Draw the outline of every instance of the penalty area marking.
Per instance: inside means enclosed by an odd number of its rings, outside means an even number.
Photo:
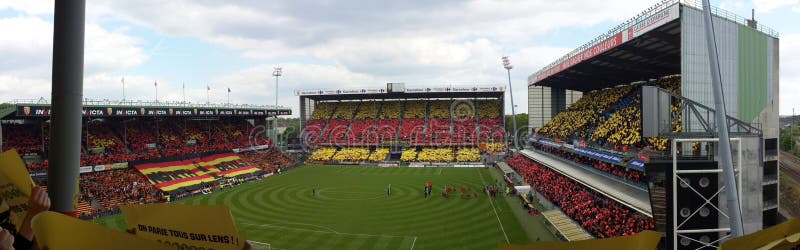
[[[510,242],[502,224],[502,223],[499,218],[499,216],[494,205],[491,197],[489,197],[489,200],[493,210],[495,214],[499,225],[504,235],[505,239],[507,243],[511,243]],[[484,186],[486,185],[484,181],[484,179],[481,172],[480,173],[480,169],[478,169],[479,174],[482,181],[482,183]]]

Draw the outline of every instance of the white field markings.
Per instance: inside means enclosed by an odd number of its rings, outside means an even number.
[[[493,200],[490,196],[488,200],[489,200],[493,210],[495,214],[499,225],[504,235],[505,239],[507,243],[511,243],[510,242],[506,233],[503,226],[492,200]],[[481,179],[482,183],[482,185],[486,185],[484,181],[484,179],[481,172],[480,173],[480,169],[477,169]]]
[[[350,233],[339,232],[328,227],[313,224],[301,223],[279,223],[282,224],[288,224],[303,225],[326,229],[329,231],[324,231],[309,229],[297,228],[265,223],[263,224],[259,224],[244,222],[237,220],[237,224],[254,227],[265,228],[272,228],[288,230],[300,231],[316,233],[324,233],[340,235],[358,236],[375,237],[382,238],[380,237],[393,238],[407,238],[414,237],[411,247],[412,250],[418,236],[387,235],[381,234],[372,234]]]

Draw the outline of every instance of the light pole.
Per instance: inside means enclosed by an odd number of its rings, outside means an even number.
[[[715,124],[719,140],[719,145],[718,152],[723,172],[724,181],[726,186],[725,190],[732,238],[741,237],[743,234],[743,224],[741,216],[741,210],[740,201],[736,186],[736,179],[733,166],[731,148],[727,123],[726,110],[723,93],[717,46],[714,31],[712,20],[710,0],[703,0],[703,22],[706,34],[706,38],[712,87],[714,95]]]
[[[278,80],[279,78],[282,74],[282,68],[280,67],[275,67],[272,75],[276,78],[275,83],[275,115],[273,118],[273,144],[277,147],[278,143],[277,128],[277,118],[278,96]]]
[[[518,148],[516,134],[517,130],[517,126],[515,108],[514,100],[513,96],[513,92],[510,75],[510,71],[513,67],[514,66],[510,64],[509,57],[507,56],[503,56],[502,59],[503,65],[506,70],[507,70],[508,76],[509,93],[510,93],[512,112],[512,117],[513,127],[514,131],[512,132],[512,136],[514,136],[514,145],[515,149]]]
[[[125,101],[126,97],[125,90],[125,85],[124,76],[121,80],[122,84],[122,94],[123,96],[122,101]]]

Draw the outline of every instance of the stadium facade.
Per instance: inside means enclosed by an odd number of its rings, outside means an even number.
[[[716,244],[725,238],[727,225],[725,198],[713,187],[709,195],[697,190],[705,198],[698,203],[683,202],[687,186],[681,180],[690,181],[697,177],[679,174],[702,169],[718,169],[714,151],[713,115],[714,102],[701,1],[667,0],[659,3],[567,54],[528,77],[530,125],[539,131],[583,96],[629,85],[639,89],[642,110],[655,107],[658,99],[648,99],[659,94],[647,94],[642,86],[655,85],[668,77],[680,79],[675,91],[661,91],[672,102],[672,111],[660,111],[653,115],[640,110],[642,125],[632,129],[644,134],[637,145],[651,145],[647,133],[648,126],[659,123],[658,116],[666,114],[668,131],[657,135],[671,141],[659,153],[642,149],[622,152],[605,141],[584,148],[629,159],[647,158],[646,171],[650,179],[648,191],[651,215],[655,217],[658,231],[665,232],[668,249],[696,248]],[[779,42],[778,33],[758,23],[712,6],[715,34],[728,119],[733,135],[734,164],[737,169],[738,186],[745,233],[751,233],[776,224],[781,220],[778,211],[778,172]],[[720,214],[712,213],[711,220],[697,220],[694,213],[710,205],[721,208]],[[573,135],[557,146],[571,152],[584,140]],[[711,186],[722,188],[725,184],[713,174]],[[610,110],[603,120],[608,120],[615,115]],[[694,158],[680,155],[695,151]],[[689,208],[690,214],[683,215],[682,208]],[[653,192],[667,196],[656,199]],[[706,235],[706,229],[720,230]],[[532,160],[540,161],[539,156],[531,155]],[[677,152],[677,157],[670,155],[670,151]]]

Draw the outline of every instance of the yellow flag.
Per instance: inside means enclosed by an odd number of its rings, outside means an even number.
[[[800,249],[800,221],[793,218],[785,222],[763,230],[740,237],[728,240],[720,246],[719,250],[757,249],[764,250],[770,249],[779,250]]]
[[[655,249],[661,238],[662,234],[654,231],[643,231],[634,235],[602,239],[574,241],[570,242],[546,242],[534,243],[522,246],[506,244],[502,243],[498,245],[498,249],[505,250],[549,249],[550,250],[636,250]]]
[[[142,205],[133,205],[120,207],[125,218],[130,231],[134,231],[137,236],[180,247],[215,249],[234,249],[238,250],[244,247],[246,239],[242,238],[235,225],[230,211],[227,206],[211,206],[164,204],[146,204]]]
[[[31,190],[34,184],[22,160],[14,148],[1,154],[0,155],[0,195],[7,204],[10,214],[9,218],[12,224],[16,226],[16,231],[19,231],[20,228],[28,209],[27,204],[31,194]]]
[[[78,249],[107,249],[132,250],[136,249],[169,250],[174,250],[175,248],[130,234],[76,219],[62,214],[48,211],[35,216],[32,222],[32,227],[36,236],[35,240],[40,249],[59,250],[63,249],[67,250]]]

